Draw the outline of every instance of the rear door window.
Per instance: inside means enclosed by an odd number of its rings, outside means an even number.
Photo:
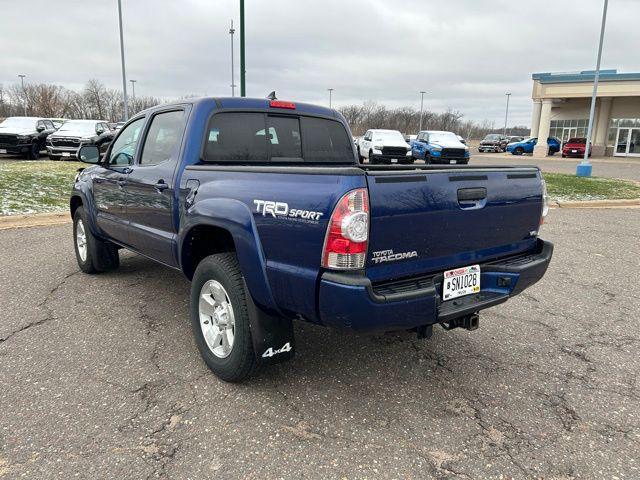
[[[181,142],[184,129],[185,112],[182,110],[173,111],[158,113],[153,118],[146,137],[140,159],[140,164],[144,166],[157,165],[173,157],[177,152]]]

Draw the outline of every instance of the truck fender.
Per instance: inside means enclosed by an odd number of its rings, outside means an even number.
[[[75,198],[79,198],[86,213],[89,225],[88,226],[92,234],[98,238],[102,238],[97,225],[95,215],[95,206],[93,200],[93,196],[88,192],[89,188],[87,184],[83,182],[79,182],[74,185],[71,195],[69,204],[70,212]],[[71,214],[72,218],[73,221],[73,214]]]
[[[221,228],[228,231],[233,239],[239,264],[250,294],[257,306],[272,314],[280,315],[281,313],[275,303],[268,280],[266,272],[266,264],[257,229],[251,212],[245,204],[235,199],[218,198],[201,200],[188,210],[184,217],[178,242],[180,265],[185,272],[182,255],[185,238],[194,226],[209,226]]]
[[[262,365],[279,363],[293,358],[295,345],[292,320],[282,315],[274,301],[266,272],[266,265],[257,230],[251,211],[244,203],[233,199],[210,199],[200,201],[190,209],[185,217],[186,221],[181,229],[179,248],[181,253],[187,233],[194,227],[205,225],[221,228],[230,232],[235,245],[237,258],[244,278],[248,312],[253,345],[257,363]],[[182,264],[182,254],[179,260]]]

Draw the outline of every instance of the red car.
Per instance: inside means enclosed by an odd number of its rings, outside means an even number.
[[[562,157],[583,157],[585,152],[586,142],[586,138],[570,138],[564,145],[562,149]],[[590,143],[589,154],[589,158],[591,155],[591,145]]]

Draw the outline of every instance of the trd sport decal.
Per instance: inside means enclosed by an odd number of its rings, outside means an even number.
[[[254,203],[256,206],[256,211],[264,216],[270,215],[275,218],[280,217],[318,221],[324,214],[320,212],[290,208],[288,204],[284,202],[278,202],[261,200],[255,199]]]

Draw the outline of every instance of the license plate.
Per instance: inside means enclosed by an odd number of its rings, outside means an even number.
[[[70,152],[62,152],[62,156],[65,157],[70,157]]]
[[[7,150],[5,149],[0,149],[0,154],[6,154],[7,152]]]
[[[391,163],[396,163],[399,161],[396,159],[391,159]]]
[[[450,160],[450,164],[456,164],[456,161],[454,160]]]
[[[473,265],[444,272],[443,295],[443,300],[446,301],[459,297],[480,292],[480,269],[479,265]]]
[[[571,153],[577,153],[577,150],[571,150]]]

